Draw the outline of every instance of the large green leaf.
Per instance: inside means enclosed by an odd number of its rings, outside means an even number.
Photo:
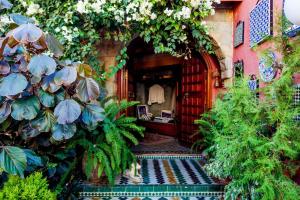
[[[61,88],[61,85],[57,85],[54,81],[54,76],[55,78],[56,73],[54,73],[52,74],[47,76],[43,78],[42,85],[42,89],[45,91],[49,91],[47,92],[53,93],[57,91]]]
[[[53,35],[49,34],[48,35],[47,33],[46,38],[47,45],[49,49],[54,55],[54,56],[59,57],[63,56],[64,47],[63,46]]]
[[[87,104],[82,113],[82,121],[88,126],[92,127],[96,126],[98,122],[103,121],[105,117],[104,110],[103,108],[98,105],[94,104]]]
[[[12,111],[11,115],[15,120],[19,120],[20,121],[26,119],[26,120],[30,120],[34,119],[37,115],[40,109],[40,104],[38,99],[36,96],[32,96],[28,98],[19,99],[13,102],[12,105]]]
[[[52,129],[52,138],[57,141],[60,141],[69,139],[74,136],[74,135],[76,131],[76,125],[74,124],[66,124],[64,125],[60,124],[56,124]]]
[[[28,83],[25,76],[21,74],[17,73],[13,73],[5,77],[1,78],[0,83],[0,96],[13,96],[18,94],[22,92],[27,87]]]
[[[39,131],[40,132],[49,132],[54,125],[55,123],[55,118],[52,112],[53,111],[47,110],[37,117],[37,118],[30,122],[32,128],[33,128]]]
[[[55,96],[52,94],[50,94],[41,89],[38,92],[38,96],[42,105],[46,107],[54,107],[55,105]]]
[[[43,35],[43,34],[42,30],[33,24],[23,24],[11,31],[11,34],[7,34],[19,43],[24,44],[33,43],[38,41]]]
[[[5,102],[1,104],[0,111],[0,123],[4,122],[8,117],[11,113],[11,105],[7,102]]]
[[[3,148],[2,146],[2,151],[0,154],[0,168],[1,168],[5,171],[10,174],[18,175],[22,177],[24,177],[24,171],[26,167],[26,163],[27,161],[25,152],[21,149],[17,147],[11,146],[4,146]]]
[[[8,62],[4,61],[0,61],[0,74],[5,75],[9,73],[10,71],[10,64],[9,66]]]
[[[67,86],[71,85],[72,83],[76,81],[77,77],[77,71],[75,67],[69,67],[67,66],[57,72],[54,78],[54,82],[58,85],[62,85]]]
[[[57,64],[56,63],[54,59],[46,55],[37,55],[33,57],[32,58],[28,65],[28,69],[31,74],[36,77],[40,77],[45,74],[48,75],[49,75],[55,72]]]
[[[67,100],[62,101],[55,107],[54,114],[56,118],[57,116],[57,122],[60,124],[67,124],[72,123],[79,118],[80,114],[81,114],[81,110],[80,106],[75,100],[71,99],[67,99]]]
[[[80,100],[84,102],[88,102],[94,100],[95,100],[99,97],[100,93],[100,91],[99,86],[97,82],[91,78],[86,78],[81,80],[80,80],[76,88],[77,94]]]

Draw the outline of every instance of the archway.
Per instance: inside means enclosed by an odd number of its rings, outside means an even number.
[[[142,81],[141,77],[151,74],[156,74],[150,79],[149,83],[145,81],[147,91],[152,84],[161,83],[165,85],[168,81],[173,85],[176,97],[175,107],[165,107],[172,111],[175,121],[175,126],[164,123],[160,124],[141,121],[141,124],[156,130],[164,134],[170,135],[178,138],[183,144],[190,145],[197,139],[197,135],[198,128],[193,124],[194,120],[198,119],[201,114],[212,107],[213,100],[217,92],[215,85],[216,80],[221,80],[220,73],[220,69],[217,56],[213,56],[206,53],[193,52],[191,59],[187,60],[170,56],[165,54],[155,54],[151,44],[146,44],[141,38],[136,38],[129,44],[128,49],[129,60],[126,66],[117,74],[117,94],[120,99],[136,100],[140,100],[137,96],[137,84]],[[173,75],[173,80],[169,79],[158,80],[158,77],[162,76],[168,72],[171,78]],[[127,115],[135,115],[136,110],[128,110]],[[146,91],[145,99],[150,95]],[[141,104],[148,104],[144,99]],[[155,115],[159,115],[156,111]]]

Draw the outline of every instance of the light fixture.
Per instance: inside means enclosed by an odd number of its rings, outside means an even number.
[[[284,9],[285,15],[289,21],[296,25],[299,25],[300,27],[300,1],[298,0],[285,0]]]

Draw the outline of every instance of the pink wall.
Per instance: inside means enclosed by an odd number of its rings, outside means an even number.
[[[267,48],[271,46],[271,44],[267,42],[261,43],[263,44],[258,45],[258,48],[255,52],[254,50],[250,48],[250,19],[249,15],[250,11],[254,8],[258,0],[244,0],[244,1],[236,5],[234,12],[234,28],[239,21],[244,21],[245,23],[245,35],[244,44],[234,49],[233,63],[234,62],[238,60],[243,60],[244,64],[245,76],[247,76],[251,74],[255,74],[259,79],[258,63],[259,64],[258,56],[260,51]],[[283,0],[273,0],[273,8],[274,14],[273,24],[276,25],[277,23],[279,14],[281,14],[282,10]]]

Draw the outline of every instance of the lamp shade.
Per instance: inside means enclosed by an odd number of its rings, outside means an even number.
[[[300,0],[285,0],[284,9],[285,14],[288,20],[294,24],[296,25],[300,25]]]

